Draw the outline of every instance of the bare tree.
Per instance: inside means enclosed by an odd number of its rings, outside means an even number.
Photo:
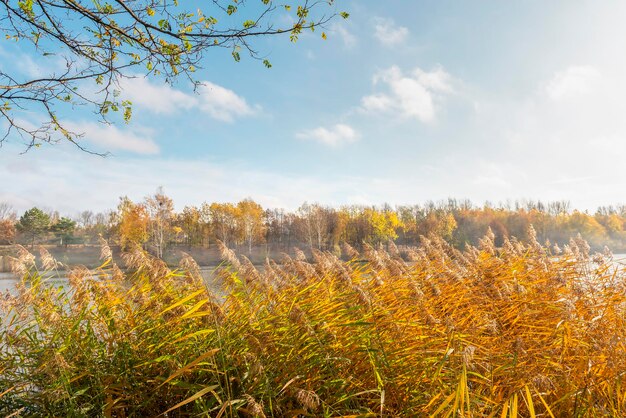
[[[306,202],[298,209],[298,213],[304,222],[305,228],[304,232],[310,248],[322,249],[327,240],[328,232],[328,222],[330,209],[325,208],[316,203],[312,204]]]
[[[204,64],[207,51],[216,48],[227,48],[236,62],[243,51],[262,61],[267,68],[272,66],[253,46],[255,39],[276,35],[288,35],[294,42],[303,31],[326,25],[335,15],[348,16],[346,12],[336,13],[333,0],[294,0],[279,4],[271,0],[261,0],[256,2],[217,0],[207,1],[203,10],[193,8],[186,3],[175,0],[114,0],[107,2],[80,0],[30,0],[20,1],[0,0],[0,30],[5,38],[21,42],[20,48],[44,56],[53,55],[64,64],[45,75],[29,78],[20,73],[12,73],[0,68],[0,116],[8,125],[4,137],[0,136],[0,144],[16,131],[26,142],[27,150],[34,146],[66,140],[85,150],[80,141],[81,134],[69,129],[60,116],[70,106],[88,105],[103,121],[109,122],[109,112],[120,112],[127,122],[132,115],[132,104],[120,95],[119,83],[121,79],[139,73],[156,76],[161,75],[167,83],[182,75],[197,85],[193,72]],[[38,113],[43,119],[38,123],[22,119],[25,110]],[[277,18],[283,13],[291,13],[291,19]],[[279,27],[277,21],[288,22]]]
[[[173,200],[164,194],[162,187],[159,187],[154,195],[145,199],[145,206],[150,218],[149,223],[149,238],[157,257],[162,258],[164,253],[165,248],[169,241],[171,234],[172,220],[174,216],[174,207]]]
[[[83,211],[79,214],[78,219],[77,218],[79,224],[82,228],[87,229],[93,226],[95,221],[95,217],[93,212],[88,210],[87,211]]]
[[[13,206],[8,203],[4,202],[0,202],[0,221],[8,220],[13,221],[15,221],[17,216]]]

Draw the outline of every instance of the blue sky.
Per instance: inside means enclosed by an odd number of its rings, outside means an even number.
[[[495,202],[517,199],[570,200],[575,208],[592,209],[599,205],[624,202],[626,186],[626,123],[624,98],[626,94],[626,3],[615,1],[491,2],[338,0],[339,8],[350,13],[348,21],[336,20],[327,28],[328,40],[306,34],[294,45],[286,38],[263,39],[255,46],[274,63],[270,70],[250,58],[235,64],[227,50],[211,53],[197,77],[207,83],[195,94],[182,79],[171,87],[156,79],[135,78],[122,84],[124,94],[134,102],[133,122],[109,127],[99,124],[89,112],[79,110],[66,116],[70,126],[85,133],[85,140],[94,149],[111,151],[112,156],[103,158],[87,155],[69,146],[46,146],[23,154],[19,138],[11,138],[0,150],[0,198],[21,210],[37,205],[72,214],[86,209],[99,210],[115,207],[119,196],[126,195],[138,201],[161,185],[180,207],[205,201],[236,201],[250,196],[265,206],[295,208],[306,200],[329,204],[406,204],[453,197]],[[54,63],[18,49],[5,40],[0,42],[0,65],[28,74],[44,73]]]

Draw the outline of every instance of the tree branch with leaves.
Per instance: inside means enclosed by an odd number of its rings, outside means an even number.
[[[254,48],[255,39],[286,34],[294,43],[304,31],[322,28],[336,16],[347,18],[347,13],[337,11],[334,0],[299,0],[280,3],[269,0],[213,0],[202,3],[203,8],[192,9],[187,1],[183,6],[176,0],[0,0],[0,28],[6,40],[25,43],[39,56],[57,58],[63,63],[44,76],[29,78],[22,73],[0,68],[0,118],[5,124],[4,134],[0,136],[0,145],[15,133],[25,140],[27,150],[45,143],[68,141],[88,152],[81,142],[81,134],[70,130],[59,115],[62,109],[88,106],[103,123],[111,123],[111,113],[119,113],[127,123],[132,115],[132,103],[124,99],[119,87],[120,79],[139,75],[160,76],[169,84],[182,75],[196,87],[200,84],[193,74],[206,63],[207,52],[217,48],[227,48],[236,62],[244,52],[271,68],[271,62]],[[35,123],[20,118],[24,110],[41,115],[41,120]],[[276,24],[277,20],[289,23]]]

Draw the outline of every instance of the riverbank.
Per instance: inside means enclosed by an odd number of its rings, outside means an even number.
[[[44,248],[62,265],[58,270],[65,270],[64,266],[84,266],[90,269],[95,269],[100,265],[101,247],[97,245],[71,245],[67,246],[47,245]],[[176,268],[185,254],[191,256],[199,266],[206,270],[221,265],[222,259],[217,245],[209,247],[191,247],[182,246],[169,248],[165,253],[163,259],[170,268]],[[235,249],[237,253],[246,256],[253,264],[258,266],[264,264],[266,259],[280,261],[286,254],[293,257],[298,247],[294,246],[289,247],[264,246],[253,247],[251,252],[247,252],[247,248]],[[11,273],[10,257],[18,256],[18,245],[0,245],[0,273]],[[111,246],[114,261],[119,265],[124,265],[119,246]],[[34,246],[34,248],[26,247],[36,258],[36,263],[41,266],[40,246]],[[626,252],[614,253],[614,258],[616,262],[626,263]],[[305,250],[303,245],[303,251],[310,257],[310,252]]]
[[[66,246],[46,245],[44,248],[59,262],[64,266],[84,266],[91,269],[96,268],[100,265],[101,247],[97,245],[70,245]],[[201,266],[205,267],[218,266],[221,262],[219,248],[215,245],[210,247],[193,247],[181,246],[168,248],[164,255],[163,259],[169,267],[176,267],[186,253],[190,256]],[[264,246],[253,247],[250,253],[247,248],[235,249],[238,253],[246,256],[255,265],[263,264],[267,258],[280,260],[283,254],[293,255],[296,247],[292,246],[288,248],[283,246],[276,247]],[[18,256],[18,245],[0,245],[0,273],[11,272],[10,257]],[[120,265],[124,264],[121,256],[122,252],[119,246],[111,246],[114,261]],[[37,264],[41,265],[40,246],[31,247],[27,245],[26,249],[35,255]]]

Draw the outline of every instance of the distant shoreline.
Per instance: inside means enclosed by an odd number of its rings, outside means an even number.
[[[101,265],[100,255],[101,246],[93,245],[85,245],[61,247],[54,245],[43,246],[54,258],[65,266],[83,266],[90,269],[96,269]],[[209,248],[203,247],[172,247],[167,250],[163,258],[169,268],[177,268],[184,253],[192,257],[201,269],[206,270],[218,267],[223,261],[217,247],[213,246]],[[235,249],[236,254],[246,256],[256,266],[262,266],[267,258],[279,262],[284,255],[294,256],[294,249],[301,248],[309,257],[310,253],[304,246],[293,245],[289,248],[273,248],[264,245],[253,247],[250,254],[247,248]],[[17,256],[17,245],[0,245],[0,273],[11,273],[9,258]],[[626,251],[621,249],[614,253],[614,258],[622,264],[626,264]],[[119,247],[113,247],[113,260],[120,265],[124,265]],[[37,264],[40,265],[39,245],[33,248],[25,247],[28,251],[35,255]],[[58,271],[68,271],[68,268],[59,268]]]

